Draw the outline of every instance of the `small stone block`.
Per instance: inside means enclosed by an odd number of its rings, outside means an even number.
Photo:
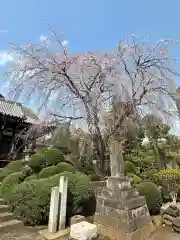
[[[68,240],[69,238],[69,234],[70,230],[68,227],[67,229],[61,230],[55,233],[51,233],[47,230],[49,229],[40,230],[39,233],[41,236],[48,240]]]
[[[74,224],[76,224],[80,222],[86,221],[86,218],[84,216],[80,215],[76,215],[72,217],[71,216],[70,222],[70,226]]]
[[[84,221],[85,222],[76,223],[78,224],[73,224],[70,229],[70,239],[77,240],[92,240],[97,238],[98,234],[98,230],[96,225],[94,224],[89,223]]]

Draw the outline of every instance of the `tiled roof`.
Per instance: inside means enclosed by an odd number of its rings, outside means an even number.
[[[23,113],[22,105],[19,103],[18,103],[11,101],[3,99],[0,99],[0,112],[1,114],[11,116],[20,118],[24,118],[25,116],[24,111]]]
[[[34,114],[32,110],[26,107],[22,106],[22,104],[20,103],[15,102],[0,98],[0,114],[4,114],[3,115],[15,117],[23,119],[26,122],[32,124],[37,124],[39,122],[39,118]]]
[[[26,122],[33,124],[37,124],[41,121],[40,120],[34,112],[29,108],[23,106],[22,109],[23,107],[24,114],[26,117],[25,123]]]

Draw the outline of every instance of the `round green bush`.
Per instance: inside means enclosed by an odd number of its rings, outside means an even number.
[[[29,181],[33,180],[38,179],[38,176],[35,174],[32,175],[27,177],[26,177],[24,181]]]
[[[148,206],[150,214],[155,215],[153,214],[158,214],[162,205],[162,200],[161,193],[159,189],[154,183],[150,182],[143,182],[137,185],[136,186],[137,190],[138,190],[140,195],[146,197],[147,206]]]
[[[4,168],[10,170],[13,172],[18,172],[24,167],[25,163],[23,160],[18,160],[11,162]]]
[[[64,162],[65,160],[65,159],[62,153],[59,149],[53,148],[49,148],[51,149],[46,149],[48,150],[44,151],[44,155],[46,160],[46,166],[50,166],[55,165],[61,162]]]
[[[65,171],[70,172],[75,172],[75,171],[74,167],[70,164],[65,162],[62,162],[56,165],[56,173],[67,172]]]
[[[88,203],[92,202],[93,194],[93,188],[91,184],[90,179],[86,176],[80,173],[76,174],[68,172],[63,172],[65,173],[58,174],[48,178],[36,180],[28,181],[22,183],[14,187],[11,195],[8,195],[8,205],[11,211],[12,209],[16,217],[21,219],[27,224],[34,225],[47,223],[48,219],[49,211],[51,188],[58,185],[60,176],[64,176],[68,178],[68,187],[67,210],[67,216],[68,218],[73,215],[80,214],[86,212],[87,210]]]
[[[50,177],[56,174],[57,173],[57,169],[56,166],[51,166],[47,167],[41,170],[41,172],[39,174],[39,178],[45,178]]]
[[[12,193],[11,192],[14,186],[17,184],[21,183],[25,178],[25,176],[20,172],[15,172],[17,173],[13,173],[9,175],[5,178],[4,179],[1,185],[1,196],[3,197],[5,201],[8,200],[8,195]]]
[[[45,166],[46,168],[46,161],[44,156],[43,153],[36,153],[32,155],[28,163],[29,167],[36,173],[40,172]]]
[[[35,173],[37,173],[41,171],[44,168],[51,166],[56,165],[61,162],[65,161],[65,159],[62,153],[59,149],[51,148],[45,148],[47,149],[42,149],[38,150],[38,152],[33,155],[32,156],[28,163],[28,164]]]
[[[23,168],[25,164],[26,163],[22,160],[15,160],[17,161],[10,162],[7,166],[2,169],[1,168],[0,175],[0,181],[1,181],[10,174],[16,172],[20,172]]]

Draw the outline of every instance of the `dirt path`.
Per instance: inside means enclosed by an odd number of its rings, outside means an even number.
[[[175,233],[172,229],[171,227],[161,227],[157,229],[157,231],[147,240],[179,240],[180,238],[180,234]]]
[[[44,238],[40,236],[37,232],[37,230],[30,228],[24,228],[21,230],[17,230],[17,231],[15,230],[9,233],[8,233],[1,234],[0,232],[0,239],[7,240],[44,240]]]
[[[44,238],[40,236],[37,232],[39,230],[32,228],[24,228],[20,230],[15,230],[9,233],[0,234],[0,239],[7,240],[44,240]],[[151,237],[146,240],[179,240],[180,238],[180,233],[179,235],[172,231],[173,230],[169,227],[160,227]]]

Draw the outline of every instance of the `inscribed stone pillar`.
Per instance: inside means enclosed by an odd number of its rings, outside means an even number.
[[[57,232],[58,213],[59,201],[59,187],[53,187],[51,191],[51,197],[50,206],[49,219],[48,230],[50,233],[54,233]]]
[[[124,175],[124,164],[122,152],[122,147],[120,143],[116,141],[111,141],[110,144],[110,163],[111,173],[111,177],[123,177]]]
[[[60,178],[59,188],[60,198],[60,207],[59,224],[59,230],[64,229],[65,229],[66,221],[66,216],[67,200],[67,191],[68,183],[68,179],[63,176],[61,177]]]
[[[96,212],[94,218],[95,223],[97,224],[99,233],[114,240],[142,240],[146,238],[153,231],[153,227],[146,202],[145,197],[139,196],[138,191],[132,187],[128,178],[124,176],[124,163],[122,153],[122,149],[121,144],[116,141],[112,141],[110,144],[110,154],[111,176],[103,185],[101,181],[99,188],[97,185],[96,194]]]

